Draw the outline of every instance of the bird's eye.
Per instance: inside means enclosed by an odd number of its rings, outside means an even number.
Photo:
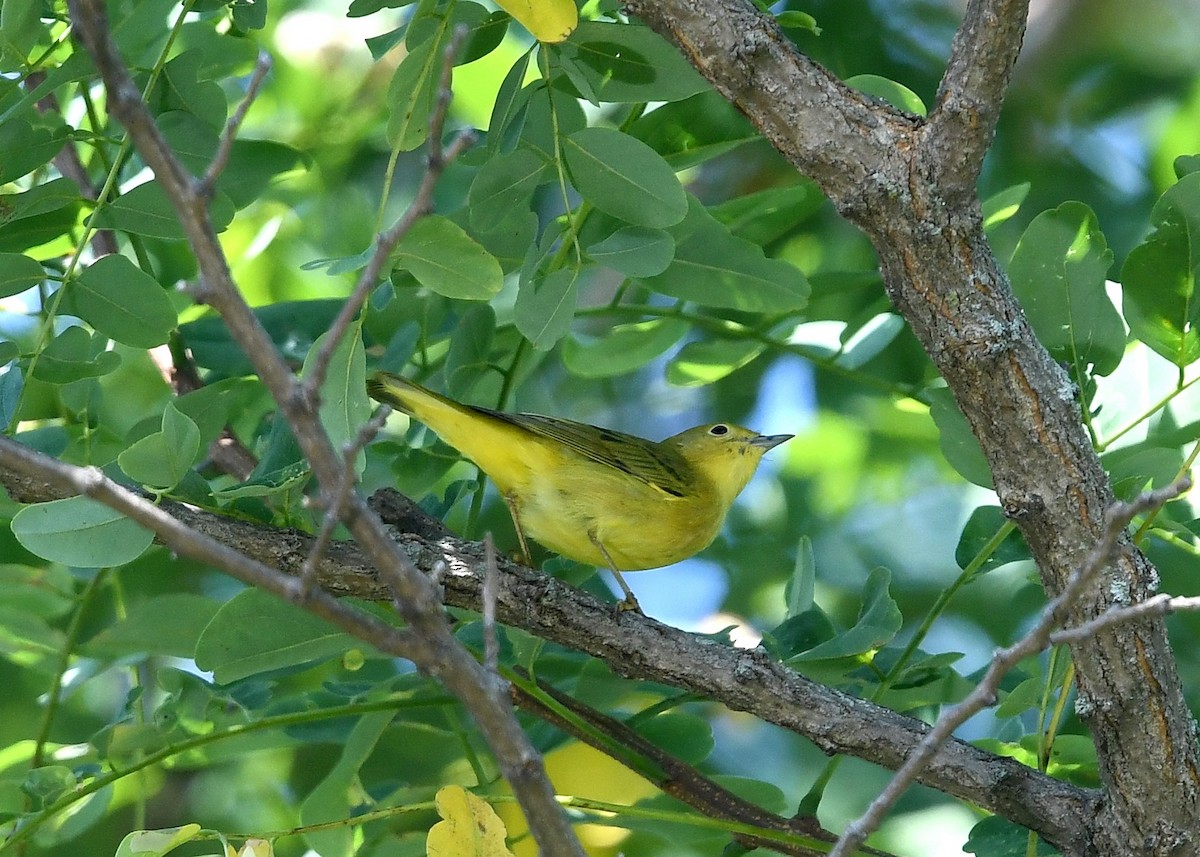
[[[708,433],[713,436],[722,436],[728,434],[729,430],[729,427],[723,424],[717,424],[710,428]]]

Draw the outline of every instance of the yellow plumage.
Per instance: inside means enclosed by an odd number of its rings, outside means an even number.
[[[510,414],[458,403],[401,377],[379,371],[368,380],[368,394],[418,419],[477,465],[492,479],[511,510],[523,550],[525,533],[566,558],[612,569],[627,592],[627,606],[637,606],[618,572],[654,568],[679,562],[708,546],[719,531],[728,509],[753,475],[763,454],[792,435],[767,436],[727,423],[698,426],[658,442],[573,421],[530,414]]]

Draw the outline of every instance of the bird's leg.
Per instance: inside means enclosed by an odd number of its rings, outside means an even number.
[[[634,594],[624,580],[607,550],[599,539],[594,531],[589,530],[588,534],[589,538],[604,558],[610,570],[624,593],[625,597],[617,606],[620,611],[633,611],[640,614],[643,612]]]
[[[510,513],[519,542],[521,557],[521,564],[531,567],[531,555],[520,520],[518,500],[516,496],[510,493],[504,493],[503,499]]]

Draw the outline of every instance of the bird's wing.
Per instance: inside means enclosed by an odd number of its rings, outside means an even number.
[[[673,450],[643,438],[568,420],[532,414],[515,414],[492,412],[495,416],[519,426],[535,434],[560,443],[576,453],[592,461],[618,469],[672,496],[683,497],[689,492],[685,476],[688,468],[686,461]]]

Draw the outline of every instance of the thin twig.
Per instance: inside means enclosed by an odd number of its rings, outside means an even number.
[[[456,27],[444,54],[438,94],[430,120],[426,169],[412,202],[397,222],[389,229],[377,236],[375,249],[357,281],[354,289],[330,327],[310,367],[308,376],[304,383],[303,394],[314,404],[335,349],[377,284],[393,250],[419,219],[432,212],[436,185],[446,167],[474,142],[474,133],[468,129],[459,133],[448,148],[443,149],[441,137],[452,96],[451,80],[454,62],[467,35],[466,27]]]
[[[933,161],[939,171],[938,186],[940,193],[974,199],[976,192],[976,182],[986,153],[990,145],[1015,63],[1021,47],[1030,0],[969,0],[952,46],[946,69],[939,87],[936,106],[930,116],[925,140],[934,151]]]
[[[199,297],[218,311],[279,407],[323,491],[332,491],[341,479],[342,463],[310,404],[314,397],[306,394],[234,283],[210,217],[207,199],[197,194],[195,184],[164,139],[113,42],[102,0],[67,0],[72,26],[93,60],[105,84],[110,112],[119,120],[172,203],[201,271]],[[558,803],[539,756],[513,716],[510,703],[448,629],[434,587],[388,537],[380,521],[354,491],[346,504],[346,524],[366,555],[395,594],[400,613],[411,627],[411,661],[438,679],[466,705],[492,749],[502,772],[523,807],[532,833],[545,854],[583,856],[583,851]],[[305,606],[321,605],[328,596],[315,590]]]
[[[1126,527],[1136,515],[1155,509],[1186,492],[1191,487],[1191,478],[1186,476],[1164,488],[1145,493],[1130,503],[1115,503],[1106,512],[1102,537],[1079,566],[1071,573],[1062,591],[1046,605],[1037,623],[1027,634],[1011,646],[997,651],[982,680],[961,702],[943,713],[933,727],[913,750],[885,788],[872,802],[865,813],[846,827],[829,857],[846,857],[879,827],[887,813],[957,728],[981,710],[995,704],[1001,680],[1018,662],[1049,647],[1053,630],[1099,572],[1111,563],[1117,553]]]
[[[1071,644],[1093,636],[1101,630],[1116,625],[1148,618],[1159,617],[1179,612],[1200,610],[1200,597],[1171,596],[1167,594],[1160,594],[1133,605],[1111,608],[1093,619],[1082,624],[1058,631],[1051,635],[1050,640],[1051,645]]]
[[[238,132],[252,103],[256,98],[261,85],[272,67],[272,58],[264,51],[260,51],[254,71],[244,96],[235,111],[229,118],[221,135],[216,153],[204,175],[196,184],[195,189],[196,194],[202,197],[208,197],[212,193],[217,180],[228,164]]]
[[[614,623],[610,604],[554,578],[497,557],[502,583],[497,594],[497,622],[601,660],[625,678],[665,685],[751,715],[811,740],[822,752],[848,754],[894,770],[928,731],[926,723],[815,683],[754,650],[740,650],[627,613]],[[1017,762],[951,738],[919,777],[922,783],[1011,820],[1034,831],[1066,853],[1070,844],[1086,840],[1087,820],[1094,818],[1101,794],[1055,779]],[[402,549],[432,579],[444,604],[481,613],[484,564],[479,545],[457,539],[417,511],[385,510],[404,533]],[[296,574],[311,549],[310,535],[273,529],[166,500],[160,507],[186,525],[291,574]],[[394,597],[359,547],[350,542],[334,542],[319,576],[325,590],[368,601],[385,602]],[[0,484],[17,502],[30,503],[61,499],[67,495],[45,482],[25,477],[0,467]],[[382,493],[400,496],[392,488]]]
[[[814,818],[784,818],[736,795],[695,768],[654,744],[628,725],[601,712],[541,681],[533,682],[526,671],[517,668],[516,673],[536,686],[536,691],[517,683],[511,684],[510,693],[519,707],[605,754],[654,784],[665,793],[709,817],[827,843],[834,842],[834,836],[823,829]],[[802,844],[794,845],[739,832],[733,837],[744,847],[761,847],[791,855],[825,854],[825,848]],[[887,857],[886,852],[862,848],[860,852]],[[561,707],[557,709],[537,694],[542,694]],[[621,748],[621,754],[613,753],[613,745]]]
[[[321,560],[331,541],[334,531],[342,519],[353,488],[357,481],[355,459],[382,428],[392,410],[390,406],[384,405],[357,433],[355,439],[343,448],[343,470],[332,499],[326,498],[322,524],[311,549],[302,566],[297,589],[298,595],[305,596],[316,584]]]
[[[486,532],[484,538],[485,560],[485,572],[482,593],[483,597],[482,614],[484,645],[484,665],[493,676],[499,676],[499,651],[496,624],[496,608],[498,581],[498,571],[496,550],[491,532]]]

